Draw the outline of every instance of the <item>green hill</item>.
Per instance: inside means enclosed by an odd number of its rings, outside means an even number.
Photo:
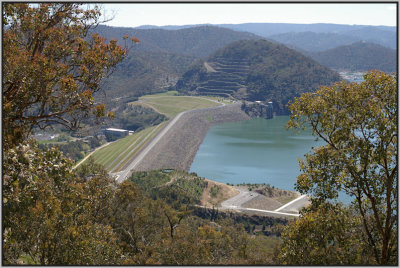
[[[199,95],[209,95],[229,97],[254,101],[259,100],[274,101],[274,110],[279,113],[286,113],[285,105],[292,99],[303,92],[313,90],[322,85],[327,85],[340,80],[339,75],[309,58],[297,52],[282,45],[272,43],[266,40],[242,40],[230,44],[224,48],[217,51],[206,59],[196,61],[177,83],[176,88],[180,93]]]
[[[365,41],[371,43],[378,44],[385,47],[395,49],[396,47],[396,35],[394,32],[365,27],[365,28],[342,33],[328,32],[324,32],[320,33],[307,31],[308,32],[292,32],[269,36],[267,38],[286,45],[295,47],[306,51],[315,52],[323,51],[337,47],[351,44],[357,42]]]
[[[344,45],[347,45],[359,41],[360,39],[354,36],[349,36],[341,34],[335,33],[319,33],[313,32],[307,31],[309,32],[293,32],[270,36],[271,37],[268,38],[288,46],[290,46],[294,48],[299,51],[302,50],[313,52],[322,51]]]
[[[131,51],[125,60],[118,65],[111,76],[104,80],[104,88],[107,95],[98,94],[99,99],[107,98],[108,102],[112,102],[113,104],[133,101],[135,97],[158,92],[166,91],[170,86],[174,86],[177,80],[192,63],[197,58],[190,56],[180,55],[169,53],[146,51]]]
[[[350,44],[359,41],[365,41],[382,45],[389,48],[396,49],[397,41],[396,30],[396,26],[379,26],[357,25],[334,24],[328,23],[303,24],[283,23],[243,23],[241,24],[219,24],[213,26],[228,28],[236,31],[249,32],[268,39],[273,39],[290,47],[295,46],[307,50],[307,48],[316,50],[312,51],[323,51],[338,46]],[[154,26],[148,25],[137,28],[150,29],[181,29],[202,26],[200,25],[186,25]]]
[[[240,32],[229,29],[213,26],[204,26],[188,28],[176,30],[152,29],[142,29],[123,27],[113,27],[100,25],[94,30],[98,33],[108,39],[112,38],[116,39],[119,43],[124,44],[122,37],[126,34],[130,36],[134,35],[136,37],[140,40],[139,44],[134,46],[133,51],[146,51],[170,53],[182,55],[188,55],[198,57],[204,57],[232,42],[239,40],[256,39],[261,38],[253,34],[244,32]]]
[[[239,40],[250,39],[259,39],[256,35],[213,26],[206,26],[175,30],[151,29],[141,29],[122,27],[112,27],[100,25],[93,30],[109,40],[113,38],[117,40],[119,44],[124,45],[126,41],[122,39],[125,34],[136,37],[141,41],[132,47],[126,59],[119,64],[116,69],[110,77],[104,80],[104,87],[107,99],[106,103],[113,103],[131,99],[134,96],[138,96],[163,91],[170,86],[174,86],[177,80],[194,61],[197,58],[206,56],[229,43]],[[104,101],[105,96],[99,94],[98,98]]]
[[[373,69],[380,70],[386,72],[396,72],[396,62],[397,56],[395,50],[371,43],[363,42],[358,42],[350,45],[337,47],[323,52],[309,54],[312,58],[321,64],[330,68],[347,70],[352,71],[367,71]]]

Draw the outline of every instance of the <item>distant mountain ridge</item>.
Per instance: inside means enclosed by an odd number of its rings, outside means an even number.
[[[214,53],[204,60],[199,60],[193,64],[177,83],[175,89],[184,94],[205,95],[210,95],[227,97],[232,96],[238,99],[249,100],[264,100],[273,101],[275,111],[279,113],[287,113],[286,104],[295,97],[306,91],[313,91],[321,85],[327,85],[341,80],[338,74],[319,64],[310,58],[284,46],[261,39],[262,40],[243,40],[232,43]]]
[[[369,27],[367,28],[360,29],[344,32],[346,33],[320,33],[308,31],[306,32],[293,32],[269,36],[269,39],[271,39],[286,45],[292,46],[300,49],[312,52],[322,51],[340,46],[347,45],[357,42],[365,42],[374,43],[392,49],[396,49],[397,45],[397,40],[396,33],[389,31],[376,29]]]
[[[120,27],[113,27],[100,25],[94,30],[98,33],[108,39],[115,38],[119,43],[124,44],[122,37],[126,34],[137,37],[141,42],[132,49],[135,51],[146,51],[172,53],[181,55],[185,55],[199,57],[204,57],[229,43],[239,40],[256,39],[260,39],[260,36],[250,33],[244,32],[240,32],[225,28],[213,26],[208,26],[190,27],[176,30],[154,29],[143,29]]]
[[[152,26],[150,25],[136,27],[139,29],[142,28],[149,29],[166,29],[171,30],[184,29],[192,27],[196,27],[205,25],[210,26],[215,26],[227,28],[237,31],[248,32],[271,40],[275,40],[286,45],[293,46],[307,50],[307,49],[296,44],[301,36],[305,35],[301,42],[317,43],[322,40],[325,45],[335,38],[342,40],[341,42],[336,42],[336,46],[346,45],[359,41],[365,41],[374,43],[394,49],[397,47],[396,26],[381,26],[359,25],[332,24],[326,23],[304,24],[282,23],[243,23],[241,24],[211,24],[187,25]],[[335,47],[335,46],[325,46],[314,44],[315,49],[310,51],[321,51]],[[316,34],[317,39],[305,39],[310,37],[308,31]]]
[[[216,51],[233,42],[240,40],[259,40],[263,37],[247,32],[240,32],[230,29],[208,25],[196,27],[192,25],[176,26],[166,26],[169,30],[163,29],[164,27],[142,26],[146,29],[123,27],[112,27],[99,25],[94,31],[109,39],[113,38],[118,40],[118,43],[124,45],[123,35],[127,34],[136,36],[140,40],[140,44],[134,45],[126,59],[118,65],[115,71],[109,78],[104,80],[105,97],[109,99],[125,101],[141,95],[163,91],[174,86],[181,77],[196,60],[207,57]],[[312,37],[305,44],[309,43],[313,45],[320,43],[323,47],[332,49],[332,44],[340,47],[341,42],[349,45],[359,41],[356,33],[373,36],[383,31],[388,32],[392,31],[392,27],[372,27],[370,32],[365,26],[318,24],[316,25],[297,25],[294,30],[303,30],[307,27],[313,27],[318,31],[325,29],[338,32],[343,31],[351,32],[353,36],[349,39],[341,40],[339,33],[321,33],[307,32]],[[322,60],[323,54],[318,55],[306,49],[299,48],[300,41],[290,44],[289,39],[287,46],[295,49],[305,55],[315,57],[322,65],[337,69],[342,69],[346,67],[346,62],[342,61],[342,67],[330,64],[339,60],[339,56],[334,60]],[[270,24],[266,29],[264,24],[250,24],[238,25],[243,29],[256,26],[261,30],[275,29],[274,33],[289,29],[293,24]],[[249,89],[248,86],[235,88],[235,94],[240,98],[257,95],[254,82],[249,94],[241,88]],[[218,69],[224,66],[216,64],[210,63],[209,67]],[[264,83],[263,74],[259,73],[260,85]],[[363,53],[356,53],[358,59],[364,59]],[[374,65],[378,70],[380,65],[377,60]],[[369,68],[369,62],[361,61],[363,63]],[[317,38],[322,36],[321,41],[316,42]],[[271,42],[279,43],[278,41],[270,39]],[[387,61],[391,62],[396,58],[394,57]],[[353,67],[359,64],[352,62]],[[296,33],[301,37],[304,33]],[[293,83],[286,78],[288,84]],[[377,47],[377,49],[386,49],[383,47]],[[371,53],[366,50],[359,50],[364,52]],[[386,56],[391,53],[383,52]],[[243,85],[244,82],[237,85]]]
[[[342,24],[322,23],[304,24],[286,23],[242,23],[240,24],[204,24],[182,25],[168,25],[164,26],[146,25],[139,26],[133,28],[138,29],[161,29],[174,30],[194,27],[205,26],[217,26],[232,29],[238,31],[257,32],[257,35],[263,36],[267,37],[267,36],[291,32],[304,32],[308,31],[317,32],[321,32],[342,33],[366,28],[367,27],[371,27],[376,29],[381,30],[396,32],[396,26],[382,26],[360,25],[350,25]]]
[[[333,48],[326,51],[314,53],[308,53],[312,58],[321,64],[330,68],[354,71],[368,71],[373,69],[391,73],[396,71],[397,61],[397,55],[395,50],[371,43],[365,42],[357,42],[350,45]]]
[[[109,40],[113,38],[117,40],[119,44],[126,44],[122,37],[126,34],[139,38],[140,42],[132,47],[127,57],[116,68],[113,74],[108,78],[104,80],[104,87],[107,99],[120,100],[132,99],[132,97],[163,91],[169,87],[174,85],[178,79],[197,58],[204,57],[232,42],[239,40],[250,39],[259,39],[260,37],[250,33],[239,32],[224,28],[207,26],[177,30],[173,31],[161,29],[139,29],[123,27],[112,27],[100,25],[93,30]],[[105,98],[102,94],[99,98]]]

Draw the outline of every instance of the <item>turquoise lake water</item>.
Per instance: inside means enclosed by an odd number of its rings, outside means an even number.
[[[298,161],[299,158],[304,158],[304,154],[311,152],[311,148],[320,146],[324,144],[321,140],[316,141],[311,131],[286,130],[286,124],[289,120],[289,116],[277,116],[272,119],[255,118],[247,121],[228,123],[212,126],[209,130],[198,151],[190,168],[190,172],[196,172],[199,176],[219,182],[236,184],[241,183],[265,183],[278,188],[289,190],[293,190],[298,176],[300,172]],[[345,203],[349,203],[350,199],[341,194],[339,199]]]
[[[289,119],[289,116],[276,116],[275,118],[267,120],[261,118],[257,118],[246,121],[217,125],[210,128],[197,153],[190,169],[191,172],[195,172],[200,176],[213,180],[226,183],[266,183],[282,189],[294,190],[294,186],[297,177],[300,173],[298,165],[298,159],[303,157],[305,153],[310,152],[312,147],[322,145],[321,141],[315,141],[315,137],[311,135],[311,131],[302,131],[298,134],[296,130],[286,130],[285,126]]]

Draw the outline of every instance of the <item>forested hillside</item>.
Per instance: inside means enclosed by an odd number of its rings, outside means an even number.
[[[224,28],[213,26],[204,26],[175,30],[153,29],[142,29],[119,27],[112,27],[99,25],[95,30],[95,31],[108,39],[114,38],[122,44],[124,43],[123,38],[125,34],[136,36],[141,42],[132,49],[135,51],[154,51],[201,57],[207,56],[211,53],[227,44],[238,40],[253,39],[258,39],[259,37],[251,33],[239,32]]]
[[[306,24],[284,23],[244,23],[242,24],[221,24],[218,26],[240,31],[244,31],[256,34],[265,37],[287,33],[313,32],[318,33],[332,33],[347,34],[349,35],[357,33],[360,38],[373,38],[380,39],[380,36],[391,32],[392,36],[395,37],[396,31],[396,27],[392,26],[376,26],[354,25],[323,23]]]
[[[307,31],[309,32],[294,32],[275,35],[269,37],[270,39],[278,42],[288,46],[292,46],[298,50],[311,51],[322,51],[344,45],[347,45],[355,42],[359,40],[359,39],[353,36],[348,36],[335,33],[319,33],[313,32]]]
[[[296,42],[300,40],[302,44],[306,46],[311,45],[320,51],[335,47],[329,44],[329,40],[331,40],[339,45],[343,45],[350,44],[357,41],[365,41],[375,43],[390,48],[395,49],[397,40],[396,35],[396,27],[392,26],[377,26],[355,25],[336,24],[326,23],[305,24],[283,23],[244,23],[240,24],[219,24],[214,26],[228,28],[237,31],[252,33],[268,39],[278,41],[290,46],[296,46]],[[162,27],[148,25],[143,27],[147,29],[182,29],[192,27],[200,26],[202,25],[160,26]],[[309,39],[307,44],[306,38],[310,38],[310,32],[316,34],[313,39]],[[319,39],[322,43],[318,44]],[[297,47],[304,49],[302,46]],[[338,40],[334,40],[335,36]]]
[[[45,3],[2,2],[3,55],[2,104],[2,265],[70,266],[101,265],[352,265],[398,266],[398,93],[397,76],[377,71],[367,73],[361,83],[340,83],[312,92],[304,93],[289,106],[292,116],[286,127],[295,129],[310,128],[315,136],[325,141],[326,145],[312,149],[300,162],[300,171],[295,188],[300,194],[310,196],[312,205],[300,211],[298,219],[291,220],[236,213],[235,209],[221,212],[214,207],[202,208],[204,188],[213,184],[193,173],[165,170],[134,173],[130,178],[120,183],[91,158],[78,167],[56,147],[40,148],[32,136],[35,129],[44,130],[62,126],[72,130],[78,130],[83,121],[93,120],[93,126],[98,127],[102,119],[115,115],[93,96],[102,89],[102,81],[126,56],[127,50],[112,40],[108,41],[96,34],[90,35],[89,29],[95,27],[101,16],[100,7],[71,2]],[[216,52],[204,62],[199,61],[184,78],[189,86],[204,83],[202,89],[214,90],[213,84],[244,98],[274,98],[284,104],[284,97],[294,96],[321,83],[330,83],[338,78],[337,74],[292,50],[264,40],[235,42]],[[132,117],[142,117],[133,127],[142,127],[166,119],[146,107],[125,107],[114,111],[122,114],[120,123],[127,125]],[[338,194],[345,192],[353,201],[349,206],[337,202]],[[211,187],[209,194],[219,197],[218,187]],[[255,191],[267,193],[270,187],[255,188],[249,185]],[[87,138],[88,143],[95,146],[96,140]],[[193,93],[200,92],[200,87],[193,87]],[[125,40],[138,41],[128,35]],[[226,79],[233,78],[230,85]],[[215,80],[205,79],[212,76]]]
[[[371,43],[363,42],[358,42],[350,45],[337,47],[326,51],[315,53],[310,53],[310,56],[319,63],[330,68],[354,71],[366,71],[374,69],[390,73],[396,71],[397,57],[395,50]]]
[[[309,58],[297,52],[282,45],[272,43],[266,40],[249,41],[237,41],[214,53],[204,61],[196,61],[177,83],[176,89],[185,94],[210,95],[222,96],[248,100],[268,100],[274,102],[274,110],[282,114],[286,111],[284,107],[293,97],[298,96],[303,92],[311,91],[322,85],[327,85],[340,80],[339,75]]]
[[[396,36],[395,32],[377,29],[372,27],[367,27],[359,29],[340,33],[334,32],[314,32],[310,31],[302,32],[291,32],[268,36],[269,39],[304,50],[313,52],[322,51],[340,46],[347,45],[357,42],[363,41],[381,45],[387,48],[396,49]]]
[[[223,47],[229,43],[239,40],[250,39],[259,39],[256,35],[213,26],[206,26],[176,30],[150,29],[142,29],[119,27],[111,27],[100,25],[93,30],[108,39],[116,39],[122,46],[126,42],[123,38],[124,35],[134,36],[141,41],[132,47],[125,60],[118,65],[112,75],[104,81],[104,88],[107,94],[107,102],[130,98],[133,96],[140,96],[145,94],[163,91],[170,86],[174,86],[178,79],[193,62],[195,58],[207,56],[216,50]],[[100,99],[105,95],[99,95]]]
[[[146,51],[131,51],[125,60],[120,63],[116,68],[113,74],[104,81],[104,88],[106,96],[99,94],[99,99],[106,98],[108,103],[116,105],[126,102],[142,95],[164,91],[170,86],[174,86],[177,80],[192,63],[196,58],[192,56],[169,53]]]
[[[392,64],[395,59],[392,52],[383,46],[396,48],[396,42],[395,33],[391,27],[337,25],[333,24],[263,24],[251,23],[234,25],[225,24],[220,27],[205,25],[170,26],[160,27],[149,26],[136,28],[114,27],[100,25],[94,30],[108,39],[115,39],[124,44],[123,36],[127,34],[137,37],[141,42],[132,47],[125,60],[120,63],[113,74],[102,82],[107,96],[97,95],[101,100],[112,106],[141,95],[163,91],[170,87],[174,87],[179,78],[185,73],[191,64],[202,66],[194,60],[206,57],[230,43],[240,40],[251,40],[260,39],[260,37],[249,32],[258,33],[272,41],[281,43],[313,58],[323,65],[331,68],[356,70],[367,70],[373,68],[384,70],[393,70]],[[353,51],[350,47],[318,54],[312,52],[321,52],[325,50],[352,44],[363,40],[383,45],[368,48],[362,48],[358,51]],[[242,86],[236,89],[236,97],[243,98],[250,95],[237,90]],[[290,61],[283,58],[278,66],[288,65]],[[281,76],[273,83],[277,84],[282,81]],[[193,66],[185,75],[192,72]],[[371,56],[380,54],[384,57]],[[222,79],[230,79],[231,75]],[[293,86],[297,86],[297,80]],[[380,64],[378,57],[382,60]],[[364,53],[374,53],[369,55]],[[235,80],[231,83],[239,82]]]

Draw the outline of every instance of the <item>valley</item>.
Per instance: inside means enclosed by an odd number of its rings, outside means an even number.
[[[276,43],[265,40],[257,40],[259,36],[211,26],[180,29],[174,32],[175,38],[186,38],[190,36],[201,39],[205,32],[210,33],[210,38],[202,40],[195,50],[191,50],[189,45],[181,50],[174,39],[166,35],[170,30],[150,29],[124,29],[102,26],[96,30],[108,38],[119,37],[118,33],[127,32],[134,33],[142,42],[133,47],[127,58],[105,82],[105,90],[110,93],[108,99],[100,98],[116,112],[116,125],[109,121],[106,126],[126,128],[132,131],[131,135],[108,143],[101,142],[101,147],[85,153],[84,159],[79,161],[75,167],[87,163],[90,155],[94,162],[101,165],[120,182],[128,179],[132,172],[168,169],[190,171],[196,155],[210,127],[223,123],[249,120],[250,116],[241,110],[241,101],[265,101],[272,104],[272,111],[275,115],[288,114],[286,104],[295,97],[320,85],[328,85],[341,79],[339,74],[323,66],[322,52],[298,52]],[[248,200],[249,208],[236,205],[240,209],[255,209],[252,213],[260,213],[257,209],[272,211],[279,208],[257,195]],[[318,38],[331,38],[332,33],[324,35],[318,32]],[[155,43],[163,35],[165,43],[161,45]],[[321,65],[306,56],[310,55],[319,61]],[[365,45],[369,48],[384,49],[377,46]],[[214,37],[220,35],[220,41],[216,43]],[[252,111],[252,116],[259,115],[257,111]],[[335,48],[339,54],[344,49]],[[342,78],[348,73],[342,71]],[[142,117],[139,121],[134,118],[138,116]],[[284,190],[289,186],[283,185]]]
[[[92,154],[96,163],[102,164],[119,183],[129,178],[132,173],[140,171],[163,170],[178,170],[189,171],[194,158],[210,127],[217,124],[241,121],[251,119],[240,108],[240,103],[233,104],[219,97],[219,101],[205,97],[173,96],[172,93],[143,96],[136,102],[130,105],[146,105],[168,116],[171,120],[146,129],[133,135],[116,141]],[[280,211],[279,208],[295,198],[296,194],[291,198],[274,200],[259,194],[244,189],[247,187],[235,187],[212,181],[208,181],[210,185],[218,184],[218,188],[232,188],[227,195],[223,194],[226,190],[210,196],[210,189],[204,189],[202,202],[202,206],[216,205],[222,210],[228,210],[280,217],[290,216],[297,217],[299,209],[307,203],[292,211]]]
[[[167,3],[112,3],[48,2],[44,3],[4,2],[2,6],[2,104],[2,265],[55,266],[123,266],[266,265],[353,265],[398,266],[398,137],[397,34],[398,5],[394,3],[305,3]],[[302,23],[241,23],[276,19]],[[350,24],[318,23],[331,20]]]

